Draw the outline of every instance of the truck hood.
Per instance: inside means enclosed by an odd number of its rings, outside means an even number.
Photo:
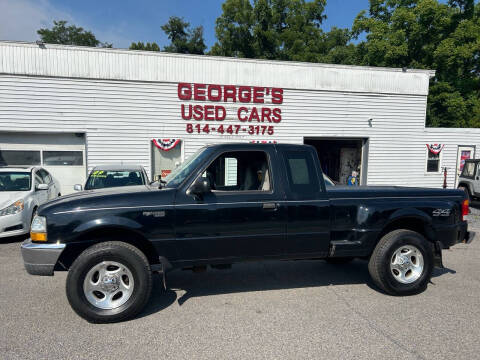
[[[131,186],[93,190],[89,190],[62,196],[43,205],[38,210],[38,214],[41,215],[66,211],[72,211],[85,209],[100,208],[131,207],[139,206],[137,207],[166,204],[172,204],[174,199],[175,189],[160,189],[143,185]]]
[[[394,197],[407,197],[411,198],[422,197],[465,197],[465,194],[462,190],[452,189],[422,188],[416,187],[388,186],[336,186],[327,188],[327,194],[332,198],[355,198]]]
[[[16,201],[21,199],[25,199],[28,195],[30,191],[1,191],[0,194],[0,209],[4,209],[4,208],[9,206],[12,204]]]

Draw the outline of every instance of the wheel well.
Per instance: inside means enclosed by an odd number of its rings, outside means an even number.
[[[434,242],[435,237],[432,228],[423,220],[419,218],[413,217],[405,217],[403,218],[397,219],[388,224],[381,232],[378,237],[376,243],[385,235],[395,230],[402,229],[410,230],[419,233],[423,236],[429,241]]]
[[[92,230],[81,235],[76,241],[79,246],[71,247],[67,246],[65,250],[60,257],[59,262],[68,269],[76,258],[87,248],[95,244],[106,241],[120,241],[131,244],[144,253],[150,264],[159,264],[159,258],[156,250],[152,243],[140,234],[128,229],[113,227],[104,227],[102,228]]]
[[[468,192],[469,191],[470,193],[470,188],[468,183],[460,182],[458,185],[458,187],[462,186],[466,188]]]

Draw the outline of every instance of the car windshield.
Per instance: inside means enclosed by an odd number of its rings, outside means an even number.
[[[140,171],[128,171],[100,170],[96,169],[90,174],[85,186],[85,190],[89,190],[105,188],[128,186],[139,185],[144,185],[144,180]]]
[[[191,156],[164,179],[163,179],[166,183],[166,187],[173,188],[171,187],[176,187],[181,184],[194,169],[200,164],[204,162],[206,158],[210,155],[211,151],[206,147],[201,148]]]
[[[29,191],[31,187],[31,173],[27,172],[0,172],[0,191]]]

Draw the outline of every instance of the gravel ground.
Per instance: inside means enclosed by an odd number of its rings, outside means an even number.
[[[480,347],[480,272],[478,268],[480,257],[480,242],[478,238],[471,245],[462,244],[444,252],[445,269],[436,269],[432,281],[425,293],[409,297],[393,297],[382,294],[370,282],[366,262],[358,261],[342,266],[329,265],[322,261],[274,262],[239,264],[228,270],[211,270],[199,274],[183,271],[169,273],[167,292],[162,288],[160,278],[156,278],[154,293],[146,311],[134,320],[118,324],[92,325],[78,317],[70,308],[65,295],[65,273],[58,273],[53,277],[28,276],[23,268],[18,242],[0,244],[0,359],[125,359],[129,358],[160,359],[270,359],[277,358],[300,359],[354,359],[388,358],[395,359],[479,359]],[[480,209],[473,214],[476,224],[480,224]]]

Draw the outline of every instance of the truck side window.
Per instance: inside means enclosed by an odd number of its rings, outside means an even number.
[[[314,162],[310,152],[302,151],[287,151],[285,154],[285,160],[289,185],[291,192],[302,197],[307,196],[311,196],[316,193],[320,192],[320,185]]]
[[[236,152],[229,152],[221,154],[207,169],[203,175],[209,179],[212,189],[218,191],[270,191],[272,187],[271,184],[271,171],[269,167],[267,154],[263,151],[238,151]]]
[[[473,162],[466,162],[464,166],[462,174],[460,174],[464,177],[467,177],[474,178],[475,174],[475,163]]]

